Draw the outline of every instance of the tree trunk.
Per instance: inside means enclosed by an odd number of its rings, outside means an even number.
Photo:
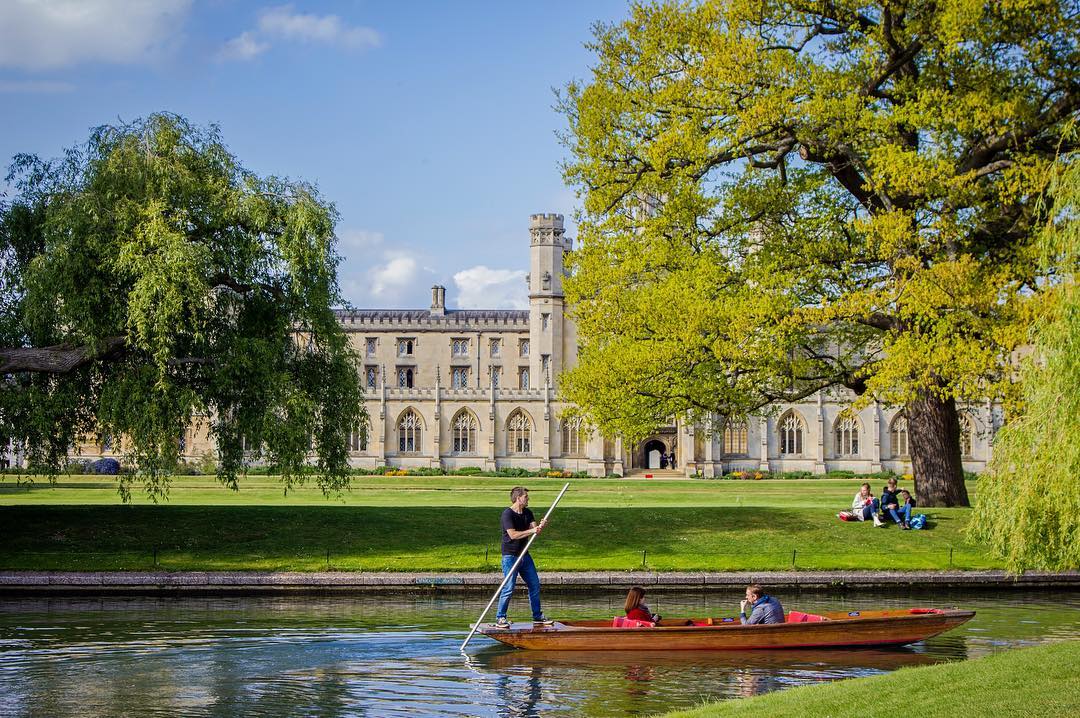
[[[909,435],[909,448],[912,460],[918,507],[946,507],[970,505],[965,485],[961,460],[960,429],[958,413],[953,399],[942,400],[929,394],[924,394],[906,405],[905,410]]]

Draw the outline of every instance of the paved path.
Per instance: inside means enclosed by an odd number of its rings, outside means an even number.
[[[498,573],[313,572],[201,571],[62,572],[42,571],[0,571],[0,594],[85,593],[327,592],[492,591],[502,581]],[[622,590],[637,584],[651,589],[688,591],[741,586],[754,581],[775,588],[831,589],[836,588],[854,589],[902,586],[950,588],[1065,588],[1080,589],[1080,572],[1030,572],[1017,576],[1000,571],[911,571],[901,572],[837,571],[815,572],[784,572],[672,573],[638,572],[541,572],[545,591]]]

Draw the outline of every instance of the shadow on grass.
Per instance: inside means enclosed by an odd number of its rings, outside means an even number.
[[[483,507],[217,506],[56,506],[0,506],[4,537],[0,547],[0,568],[82,569],[150,568],[155,549],[162,566],[179,569],[326,569],[328,551],[332,567],[345,569],[442,571],[495,570],[500,552],[499,509]],[[830,511],[820,509],[734,508],[567,508],[557,511],[550,527],[534,545],[533,552],[542,570],[682,570],[785,569],[796,560],[798,568],[947,568],[946,557],[951,555],[955,566],[984,567],[991,565],[978,549],[963,545],[958,519],[936,531],[910,532],[838,523]]]

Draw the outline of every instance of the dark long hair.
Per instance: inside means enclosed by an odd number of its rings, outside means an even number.
[[[639,586],[633,586],[628,592],[624,607],[624,613],[628,614],[633,610],[639,607],[642,603],[644,598],[645,592],[643,588]]]

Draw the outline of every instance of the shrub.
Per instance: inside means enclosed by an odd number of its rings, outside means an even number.
[[[91,467],[93,469],[91,473],[106,475],[116,475],[120,473],[120,462],[113,458],[103,458],[92,462]]]

